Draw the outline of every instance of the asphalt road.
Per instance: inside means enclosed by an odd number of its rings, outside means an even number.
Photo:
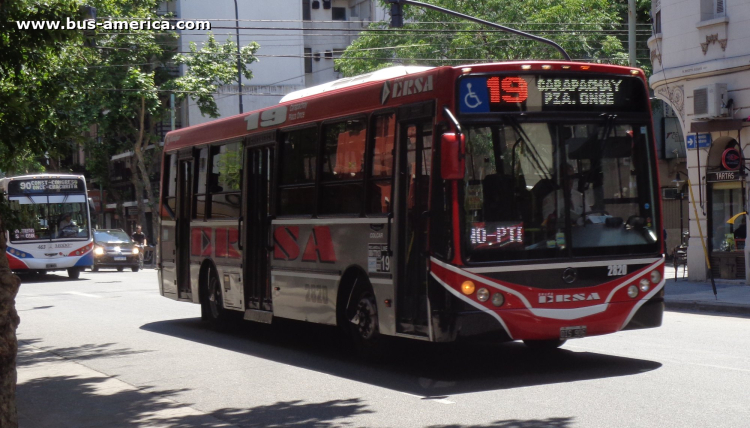
[[[177,407],[190,408],[195,414],[176,413],[147,425],[176,426],[454,427],[749,427],[750,421],[750,318],[666,312],[663,327],[569,341],[559,353],[537,354],[518,343],[440,346],[410,341],[396,344],[394,360],[384,363],[365,362],[355,354],[333,328],[290,322],[276,322],[271,326],[245,323],[225,333],[213,331],[200,322],[198,305],[176,302],[159,296],[155,270],[139,272],[84,272],[79,280],[69,280],[63,274],[25,277],[16,301],[21,321],[18,332],[21,349],[19,373],[61,357],[72,367],[96,371],[98,377],[83,377],[58,368],[28,381],[18,381],[18,401],[22,428],[45,426],[69,426],[85,412],[91,412],[89,426],[139,426],[145,415],[162,415]],[[45,418],[29,418],[29,414],[42,412]],[[47,425],[29,422],[44,419]]]

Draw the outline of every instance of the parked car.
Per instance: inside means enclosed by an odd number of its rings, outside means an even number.
[[[127,233],[120,229],[96,229],[94,232],[94,263],[92,267],[92,271],[97,271],[102,268],[116,268],[119,272],[128,266],[133,272],[137,272],[141,266],[140,249],[137,243],[133,241]]]

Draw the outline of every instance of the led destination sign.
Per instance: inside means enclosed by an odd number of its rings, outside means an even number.
[[[62,178],[58,179],[41,179],[19,180],[13,180],[8,183],[8,194],[49,193],[58,193],[81,192],[84,188],[82,181],[78,179],[73,179]]]
[[[566,111],[625,112],[648,111],[643,84],[637,77],[590,75],[578,75],[561,77],[552,75],[536,75],[530,74],[482,77],[464,77],[459,84],[459,95],[460,109],[461,113],[518,112]]]

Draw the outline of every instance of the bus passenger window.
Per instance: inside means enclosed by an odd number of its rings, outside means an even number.
[[[210,218],[238,218],[241,212],[240,195],[240,189],[242,162],[242,146],[240,142],[211,147],[211,170],[207,188],[210,195],[211,205]]]
[[[163,203],[169,207],[172,213],[174,213],[176,209],[176,186],[177,164],[177,153],[166,155],[164,162],[165,162],[164,170],[165,169],[164,175],[167,177],[167,181],[164,186],[165,190],[163,197],[164,201]],[[162,213],[162,220],[172,220],[165,209]]]
[[[368,183],[368,193],[367,212],[375,214],[382,213],[387,213],[391,211],[391,198],[393,167],[393,156],[395,136],[395,117],[393,113],[376,116],[374,120],[373,141],[369,155],[370,169],[370,175]]]
[[[208,147],[204,147],[199,150],[198,162],[197,187],[195,198],[195,208],[193,211],[193,218],[199,219],[203,219],[206,213],[207,206],[206,202],[207,196],[208,164]]]
[[[279,163],[280,167],[279,196],[278,215],[313,215],[315,208],[315,183],[317,163],[317,157],[316,152],[318,135],[317,128],[307,128],[289,132],[284,135],[284,139],[280,149],[280,156]]]
[[[326,125],[324,133],[325,137],[323,151],[321,185],[320,193],[321,197],[318,214],[354,214],[358,215],[362,212],[364,167],[366,127],[364,119],[349,119],[344,121]]]

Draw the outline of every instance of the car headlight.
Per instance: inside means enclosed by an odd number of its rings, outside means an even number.
[[[94,248],[94,254],[98,256],[103,255],[105,252],[103,247],[98,247],[98,246]]]
[[[138,247],[133,247],[132,252],[134,254],[139,254],[139,252],[140,252]]]

